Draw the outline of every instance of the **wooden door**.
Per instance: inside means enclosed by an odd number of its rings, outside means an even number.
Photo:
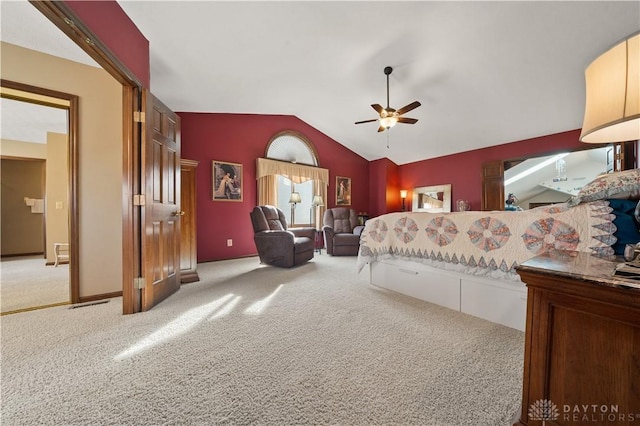
[[[194,160],[180,159],[181,171],[180,170],[181,187],[181,208],[184,213],[181,220],[180,268],[181,274],[181,283],[189,283],[199,280],[197,269],[196,208],[196,168],[199,162]]]
[[[481,210],[485,211],[504,210],[505,203],[504,196],[504,187],[503,183],[504,175],[504,164],[502,160],[487,162],[482,165],[482,201]]]
[[[623,142],[621,143],[614,143],[612,147],[613,151],[613,171],[622,171],[631,169],[636,168],[636,146],[637,146],[635,142]]]
[[[148,310],[179,289],[180,283],[180,221],[181,217],[180,202],[180,118],[145,89],[142,101],[142,113],[143,119],[141,167],[145,200],[142,218],[142,264],[144,284],[141,296],[142,311]]]

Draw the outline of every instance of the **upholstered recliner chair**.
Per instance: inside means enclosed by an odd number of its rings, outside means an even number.
[[[360,240],[360,235],[365,226],[358,225],[358,217],[356,211],[352,209],[341,207],[328,209],[324,212],[323,227],[325,246],[327,253],[334,256],[345,255],[358,255]]]
[[[264,264],[283,267],[292,267],[306,262],[314,257],[315,235],[315,228],[292,228],[288,229],[284,213],[275,206],[266,205],[254,207],[250,215],[254,231],[254,239],[260,260]]]

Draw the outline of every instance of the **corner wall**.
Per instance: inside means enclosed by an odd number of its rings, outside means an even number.
[[[401,210],[401,201],[399,192],[401,188],[399,180],[399,166],[387,158],[371,161],[369,164],[370,185],[369,183],[370,199],[368,213],[371,218],[383,214]]]
[[[68,135],[49,132],[47,136],[46,189],[46,204],[45,208],[46,214],[46,245],[45,249],[47,264],[55,264],[54,243],[69,243],[69,209],[68,203],[69,197],[68,184],[69,180],[68,153]]]

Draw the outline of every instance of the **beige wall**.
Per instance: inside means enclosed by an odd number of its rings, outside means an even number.
[[[0,202],[2,219],[1,224],[1,254],[5,256],[44,253],[44,235],[43,212],[33,212],[31,207],[26,204],[24,198],[43,200],[44,194],[44,174],[45,164],[44,160],[36,160],[2,159],[0,168],[1,172],[1,198]]]
[[[54,248],[54,243],[69,243],[69,233],[68,184],[69,180],[68,167],[68,138],[66,134],[47,132],[46,193],[46,251],[47,263],[51,263],[55,262]]]
[[[46,146],[43,144],[26,142],[4,139],[0,140],[0,154],[4,157],[36,158],[41,159],[46,159]]]
[[[104,70],[50,56],[1,42],[0,75],[4,79],[55,90],[79,96],[79,115],[80,119],[78,141],[79,163],[78,177],[79,209],[80,297],[122,291],[122,91],[122,86]]]
[[[5,157],[46,160],[45,169],[45,240],[46,244],[45,251],[47,264],[53,264],[55,260],[53,244],[57,242],[69,243],[69,227],[68,184],[69,180],[68,167],[68,138],[66,134],[48,132],[46,144],[26,142],[11,140],[1,140],[0,155]],[[3,254],[31,253],[35,250],[27,251],[17,251],[12,247],[20,247],[25,245],[23,236],[12,232],[17,227],[7,226],[7,233],[3,235]],[[3,225],[7,225],[16,219],[3,215]]]

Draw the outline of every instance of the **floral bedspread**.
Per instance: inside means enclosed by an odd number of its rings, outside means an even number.
[[[581,251],[613,256],[612,245],[616,242],[613,210],[607,201],[596,201],[571,207],[564,203],[522,211],[477,211],[442,213],[410,212],[386,214],[368,221],[361,235],[360,248],[357,261],[357,270],[361,271],[366,264],[379,259],[400,258],[473,275],[520,280],[513,267],[535,256],[553,249]]]

